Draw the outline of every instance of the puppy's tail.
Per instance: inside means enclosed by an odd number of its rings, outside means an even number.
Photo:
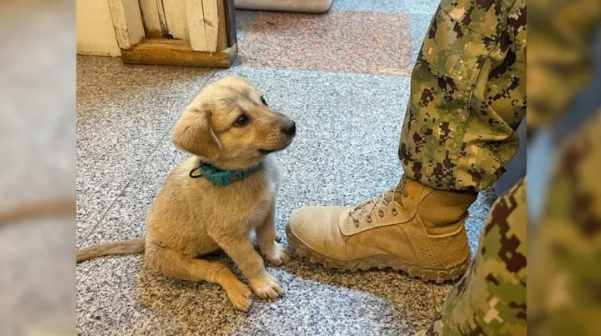
[[[0,209],[0,226],[6,224],[24,220],[28,220],[66,215],[75,216],[76,205],[74,197],[64,197],[60,198],[25,202],[9,209]]]
[[[145,246],[145,236],[143,236],[138,238],[129,240],[105,243],[91,246],[77,251],[76,256],[76,263],[95,258],[105,256],[122,255],[139,254],[144,252]]]

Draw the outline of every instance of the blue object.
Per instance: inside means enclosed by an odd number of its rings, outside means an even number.
[[[192,170],[189,175],[192,178],[206,177],[213,185],[218,186],[228,186],[235,182],[243,179],[262,168],[262,163],[247,169],[242,170],[234,170],[222,169],[201,161],[198,167]],[[193,175],[193,172],[198,170],[202,173],[199,175]]]

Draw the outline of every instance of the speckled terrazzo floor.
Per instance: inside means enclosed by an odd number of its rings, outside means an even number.
[[[326,15],[290,14],[264,12],[257,15],[240,44],[240,56],[243,64],[252,66],[359,73],[379,73],[405,75],[410,74],[410,37],[407,17],[406,13],[392,13],[337,11],[333,10]]]
[[[187,155],[174,149],[170,141],[171,127],[184,106],[206,82],[233,73],[247,78],[255,84],[273,107],[293,117],[299,126],[298,135],[292,146],[276,156],[285,179],[277,203],[277,227],[282,236],[287,215],[295,208],[310,204],[354,204],[394,186],[403,172],[396,155],[400,130],[408,95],[410,65],[437,3],[433,1],[335,1],[331,13],[310,18],[305,15],[237,11],[241,58],[232,69],[218,71],[188,68],[123,66],[117,58],[78,57],[77,150],[78,246],[139,236],[145,231],[144,217],[162,181],[173,167]],[[235,311],[217,285],[173,280],[143,268],[140,255],[91,261],[77,266],[77,328],[80,335],[409,335],[429,324],[452,285],[427,284],[392,271],[375,271],[352,273],[329,271],[296,258],[285,267],[269,269],[282,282],[286,292],[283,298],[269,303],[255,299],[248,315]],[[388,18],[370,21],[374,25],[391,23],[403,32],[387,30],[385,45],[372,41],[375,50],[350,56],[348,51],[332,54],[330,50],[344,50],[349,46],[336,43],[355,43],[368,19]],[[472,249],[476,246],[479,231],[493,197],[490,193],[483,193],[471,210],[472,215],[467,224]],[[275,52],[275,45],[283,40],[289,48],[301,43],[308,63],[304,64],[298,54]],[[323,29],[322,38],[314,40],[302,30],[307,27]],[[357,126],[367,117],[379,127]],[[294,29],[281,34],[278,25],[295,25]],[[377,27],[364,30],[364,39]],[[268,39],[260,37],[269,30]]]

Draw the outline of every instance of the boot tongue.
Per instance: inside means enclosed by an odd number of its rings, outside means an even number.
[[[398,192],[394,193],[394,190],[388,190],[384,195],[384,199],[386,202],[387,203],[392,203],[390,202],[395,201],[398,203],[400,201],[399,194],[400,196],[400,192],[396,191]],[[394,196],[394,200],[393,198],[393,194],[395,194]]]
[[[398,190],[395,194],[394,201],[400,205],[401,203],[402,205],[402,193],[399,191]],[[391,195],[392,197],[392,192]]]
[[[394,201],[400,205],[404,204],[402,200],[403,196],[403,190],[406,189],[407,181],[408,183],[408,178],[403,175],[401,179],[396,187],[396,193],[394,193]],[[394,190],[391,190],[389,195],[387,195],[387,199],[386,199],[389,203],[392,196]],[[409,190],[405,190],[406,193]]]
[[[396,192],[394,190],[390,190],[385,193],[384,196],[385,201],[389,204],[393,202],[393,201],[399,204],[399,205],[402,204],[402,192],[398,188],[400,187],[397,187]],[[393,195],[394,193],[394,197],[393,199]]]
[[[402,189],[397,188],[396,191],[396,193],[394,193],[394,202],[395,202],[400,205],[403,205],[403,192],[400,190]],[[392,190],[388,196],[387,196],[388,198],[392,198],[393,191],[392,193]],[[390,202],[388,199],[386,200],[389,202]]]

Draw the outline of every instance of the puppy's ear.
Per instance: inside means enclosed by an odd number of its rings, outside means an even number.
[[[221,150],[221,146],[211,127],[210,116],[210,111],[205,109],[187,108],[177,121],[174,129],[173,140],[174,145],[179,149],[211,160],[215,160],[219,157]]]

